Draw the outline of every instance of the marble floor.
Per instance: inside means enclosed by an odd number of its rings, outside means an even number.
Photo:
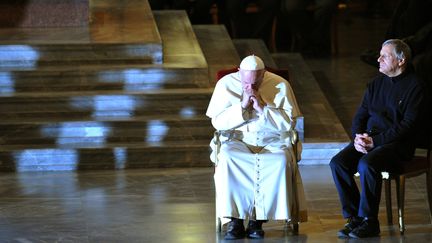
[[[190,242],[224,242],[222,234],[215,234],[213,168],[113,170],[103,171],[0,173],[0,242]],[[404,237],[399,234],[395,216],[392,225],[387,224],[384,203],[380,207],[381,236],[364,240],[340,240],[336,238],[336,231],[345,223],[340,214],[340,206],[328,165],[308,165],[300,167],[305,189],[309,218],[308,222],[301,224],[299,234],[295,235],[280,222],[270,222],[264,225],[266,236],[265,240],[239,240],[233,242],[432,242],[432,226],[426,198],[425,177],[421,176],[406,180],[406,231]],[[341,120],[345,129],[349,130],[352,116],[360,100],[366,83],[376,74],[376,70],[360,61],[359,55],[363,49],[378,47],[388,19],[369,19],[349,15],[340,19],[339,30],[340,55],[331,58],[306,60],[330,103]],[[393,205],[393,215],[397,214]]]
[[[189,168],[187,169],[158,169],[106,171],[64,172],[2,173],[0,177],[0,242],[180,242],[184,243],[207,242],[224,242],[222,234],[215,233],[214,206],[214,187],[212,179],[213,168]],[[300,225],[300,233],[296,235],[281,222],[270,222],[264,225],[266,236],[264,241],[243,239],[234,242],[364,242],[357,240],[338,240],[335,233],[345,223],[340,214],[339,204],[328,165],[300,166],[307,200],[309,221]],[[432,231],[425,192],[424,176],[407,180],[406,209],[406,232],[403,237],[399,234],[397,225],[387,225],[384,204],[380,207],[381,237],[371,238],[366,242],[432,242]],[[396,207],[392,212],[396,215]],[[394,216],[393,223],[397,223]]]

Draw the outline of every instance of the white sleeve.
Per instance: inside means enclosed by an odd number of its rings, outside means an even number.
[[[216,130],[226,130],[231,129],[238,126],[246,121],[248,118],[243,116],[243,110],[241,106],[241,95],[232,90],[228,82],[231,77],[225,77],[217,83],[209,104],[206,115],[212,119],[212,124]]]

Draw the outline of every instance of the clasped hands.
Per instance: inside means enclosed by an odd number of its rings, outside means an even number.
[[[354,139],[354,146],[357,151],[361,153],[367,154],[369,150],[371,150],[374,146],[373,139],[366,133],[362,133],[364,134],[356,134],[355,138]]]
[[[245,109],[254,109],[258,114],[262,114],[264,109],[264,105],[260,95],[258,91],[254,89],[254,85],[252,84],[244,84],[243,87],[243,95],[241,103],[242,108]]]

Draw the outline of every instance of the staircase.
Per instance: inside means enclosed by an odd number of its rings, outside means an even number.
[[[0,171],[39,171],[93,169],[107,169],[210,166],[208,145],[214,131],[205,113],[212,91],[209,81],[209,67],[186,14],[182,11],[171,11],[151,12],[147,1],[111,1],[92,1],[90,10],[92,20],[89,26],[79,27],[42,29],[0,29],[0,116]]]
[[[302,164],[327,163],[332,156],[345,146],[349,139],[342,126],[301,56],[294,53],[271,54],[261,40],[232,40],[223,25],[191,25],[185,11],[151,11],[147,1],[135,0],[120,1],[116,0],[99,1],[91,0],[89,10],[92,20],[85,26],[41,28],[0,28],[0,128],[0,171],[43,171],[180,167],[195,167],[210,166],[209,145],[214,130],[205,114],[212,93],[217,71],[238,66],[242,58],[252,53],[263,58],[267,66],[275,68],[287,68],[290,72],[290,81],[304,117],[296,124],[303,142]]]

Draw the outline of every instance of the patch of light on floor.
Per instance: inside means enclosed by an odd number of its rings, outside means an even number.
[[[16,174],[19,185],[19,191],[23,196],[31,198],[35,197],[42,198],[42,197],[49,198],[64,198],[62,206],[67,207],[75,203],[72,195],[80,195],[79,189],[77,186],[78,179],[77,174],[73,172],[51,173],[46,173],[18,173]]]
[[[123,89],[127,91],[138,91],[147,90],[158,89],[162,88],[164,84],[167,79],[166,74],[158,69],[129,69],[121,71],[103,71],[98,74],[98,81],[106,83],[116,83],[120,85],[123,85]]]
[[[152,120],[148,122],[147,127],[147,131],[146,142],[154,146],[160,146],[162,143],[165,137],[168,132],[169,128],[166,124],[165,122],[158,120]]]
[[[4,96],[11,95],[14,93],[15,93],[15,82],[14,82],[12,74],[9,72],[0,72],[0,96]]]
[[[171,210],[177,213],[172,213],[167,216],[170,222],[183,222],[187,216],[189,220],[194,218],[201,219],[202,217],[199,212],[209,212],[209,206],[201,203],[177,203],[172,206]],[[197,242],[204,242],[202,235],[196,234],[183,234],[185,228],[180,223],[172,227],[172,235],[170,235],[172,242],[180,243]],[[205,240],[209,241],[209,238]],[[250,242],[249,240],[244,242]],[[218,242],[220,241],[215,241]]]
[[[53,171],[76,170],[79,160],[79,156],[76,150],[72,149],[29,149],[13,153],[16,164],[16,168],[17,172],[34,171],[44,171],[49,170]]]
[[[124,71],[124,79],[125,81],[124,86],[124,90],[129,91],[149,90],[154,89],[158,89],[162,88],[165,82],[166,78],[163,72],[151,70],[146,70],[131,69]]]
[[[131,117],[134,115],[136,108],[143,105],[142,101],[139,100],[133,96],[129,95],[100,95],[92,97],[73,97],[70,102],[70,105],[74,108],[78,110],[86,110],[93,109],[92,116],[94,118],[98,118],[102,117],[106,118]]]
[[[104,123],[100,122],[64,122],[66,123],[53,124],[42,126],[41,131],[42,136],[51,138],[55,139],[58,146],[73,145],[93,146],[102,145],[106,142],[106,138],[108,137],[111,132],[111,128]]]
[[[101,82],[107,83],[111,83],[122,82],[123,78],[123,73],[120,71],[102,71],[98,73],[98,80]]]
[[[114,151],[115,163],[115,168],[118,169],[124,169],[126,165],[127,157],[127,152],[126,148],[117,147],[116,149],[115,147],[113,153]]]
[[[100,95],[93,98],[94,107],[94,111],[92,116],[96,118],[99,117],[132,117],[137,106],[139,105],[137,101],[133,96],[123,95]]]
[[[196,115],[196,112],[194,108],[192,107],[184,107],[179,111],[181,112],[179,112],[182,118],[190,118]]]
[[[23,68],[27,69],[36,67],[40,56],[38,51],[31,46],[23,45],[0,45],[0,61],[3,67],[10,67]]]

